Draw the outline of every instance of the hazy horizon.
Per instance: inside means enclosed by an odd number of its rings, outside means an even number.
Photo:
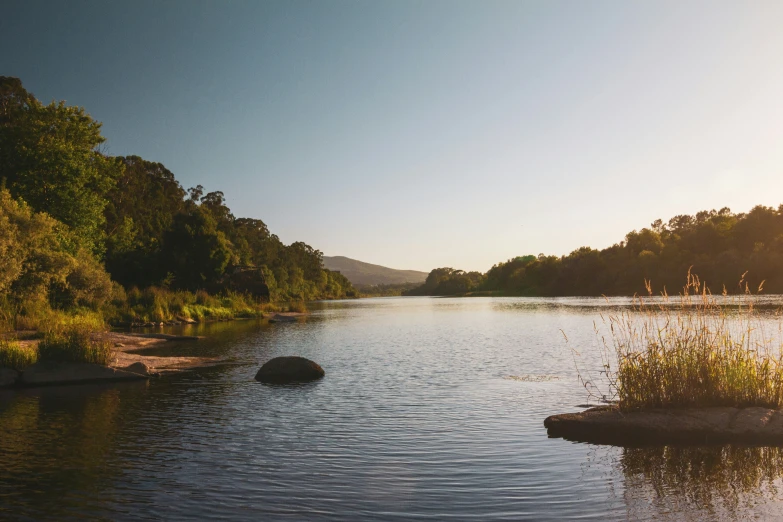
[[[724,207],[743,212],[758,204],[782,204],[783,110],[777,99],[783,91],[782,36],[783,4],[776,2],[430,2],[139,2],[131,6],[90,2],[10,2],[0,20],[0,44],[9,51],[0,59],[0,75],[21,77],[25,87],[45,103],[54,99],[81,106],[102,123],[109,155],[134,155],[165,164],[184,185],[223,191],[235,216],[261,218],[284,242],[303,241],[324,252],[397,269],[427,271],[440,266],[485,271],[498,262],[523,254],[566,254],[582,245],[601,249],[659,218]]]

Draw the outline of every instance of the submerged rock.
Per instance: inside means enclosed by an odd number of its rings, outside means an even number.
[[[23,372],[18,380],[19,384],[26,386],[34,386],[56,384],[69,384],[104,381],[118,381],[147,379],[147,376],[96,364],[78,363],[46,363],[39,362],[29,367]]]
[[[8,368],[0,368],[0,388],[15,386],[20,373],[15,370]]]
[[[274,358],[265,363],[257,373],[255,379],[262,382],[283,384],[285,383],[308,382],[322,378],[325,374],[324,370],[316,363],[308,359],[297,356],[286,356]]]
[[[783,446],[783,411],[759,407],[740,408],[720,407],[677,409],[660,409],[643,411],[623,412],[616,406],[599,406],[583,412],[550,416],[543,422],[550,437],[560,437],[572,441],[625,446],[676,444],[715,444],[732,443]]]
[[[296,316],[288,315],[283,315],[278,313],[274,315],[269,318],[269,322],[273,323],[282,322],[296,322]]]

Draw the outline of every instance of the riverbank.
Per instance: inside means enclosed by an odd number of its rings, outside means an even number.
[[[219,364],[219,359],[210,357],[154,356],[143,354],[144,350],[158,347],[162,344],[173,341],[186,342],[199,339],[192,336],[173,336],[108,332],[98,332],[90,336],[92,342],[112,345],[112,354],[107,365],[82,362],[40,361],[26,367],[17,369],[7,368],[0,368],[0,387],[30,387],[56,385],[80,384],[90,382],[110,382],[147,379],[152,377]],[[27,352],[35,360],[40,340],[27,338],[16,342],[17,349]]]
[[[151,334],[135,334],[131,332],[96,332],[91,335],[92,341],[109,342],[113,347],[113,355],[108,367],[116,369],[123,369],[135,363],[142,363],[158,372],[167,373],[217,364],[217,359],[204,357],[152,356],[136,352],[142,352],[147,349],[156,348],[168,342],[177,341],[181,342],[194,340],[198,338],[191,336],[170,336]],[[23,332],[28,336],[16,341],[20,348],[34,352],[41,340],[29,337],[31,332]]]
[[[131,330],[121,331],[92,331],[84,340],[90,344],[110,347],[111,356],[106,359],[106,364],[92,364],[88,362],[39,360],[39,346],[43,341],[41,333],[32,330],[26,331],[9,332],[0,336],[0,340],[11,341],[14,349],[22,355],[18,359],[28,361],[24,366],[0,367],[0,387],[34,386],[56,384],[73,384],[98,381],[117,381],[153,377],[224,364],[223,358],[202,356],[150,355],[146,353],[169,343],[193,343],[205,338],[201,336],[164,333],[148,329],[145,333]],[[282,323],[297,322],[299,318],[306,316],[306,312],[277,312],[265,318],[270,323]]]

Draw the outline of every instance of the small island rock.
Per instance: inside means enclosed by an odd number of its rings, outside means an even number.
[[[280,384],[302,382],[307,382],[319,379],[323,377],[325,373],[321,366],[314,362],[305,358],[297,356],[284,356],[274,358],[266,362],[256,374],[255,379],[262,382]]]

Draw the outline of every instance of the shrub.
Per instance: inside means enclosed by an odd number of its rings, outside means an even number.
[[[39,345],[38,356],[40,361],[88,363],[108,365],[112,357],[112,346],[110,342],[99,339],[92,339],[91,334],[92,329],[88,325],[82,324],[72,324],[47,331]]]
[[[19,371],[23,370],[37,361],[38,356],[37,351],[33,348],[24,348],[14,341],[5,339],[0,339],[0,368],[10,368]]]

